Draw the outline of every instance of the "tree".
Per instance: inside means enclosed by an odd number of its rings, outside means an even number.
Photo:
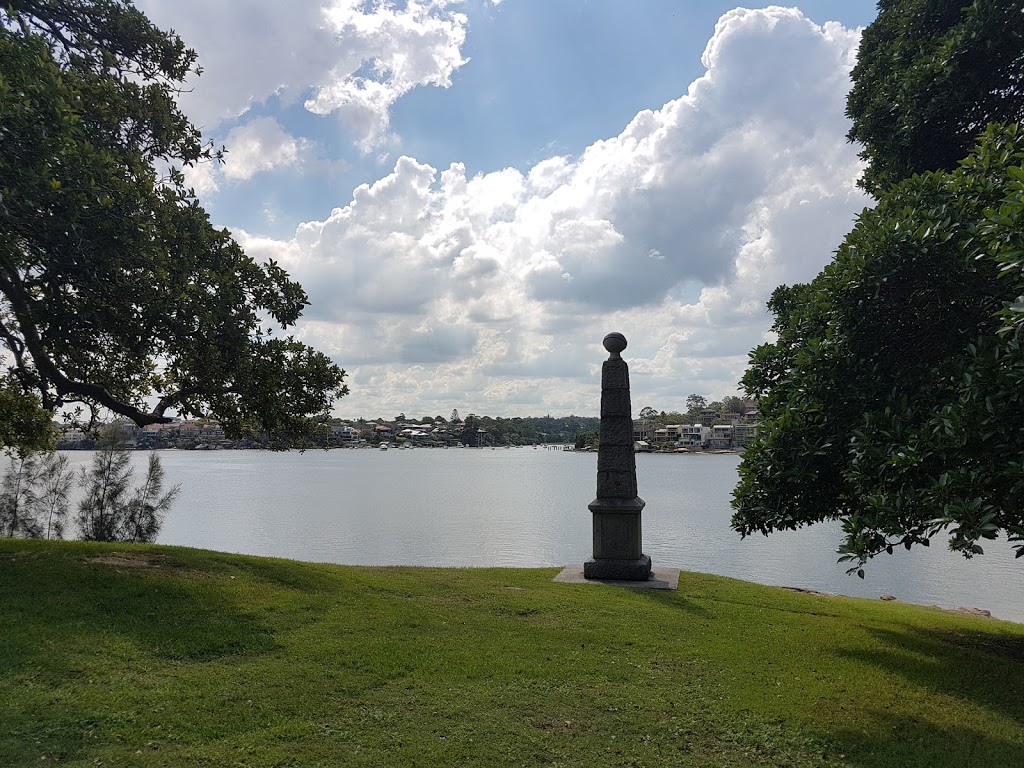
[[[121,528],[121,540],[132,542],[150,542],[154,541],[162,525],[164,518],[179,490],[177,485],[166,493],[162,493],[164,477],[163,469],[155,452],[151,452],[148,457],[147,472],[142,484],[135,490],[124,514],[124,521]]]
[[[156,453],[150,453],[146,477],[138,488],[132,488],[133,469],[130,451],[126,448],[119,430],[106,429],[100,435],[100,448],[94,457],[91,468],[82,470],[81,483],[84,493],[79,505],[77,520],[80,538],[93,541],[151,542],[155,540],[165,515],[178,492],[177,486],[162,494],[163,471]]]
[[[708,403],[707,398],[702,395],[696,394],[692,394],[686,397],[686,407],[689,414],[698,413],[706,408]]]
[[[39,398],[23,390],[13,376],[0,376],[0,447],[13,446],[25,451],[45,451],[52,447],[54,442],[52,419],[52,414],[42,408]]]
[[[56,411],[78,405],[93,419],[105,410],[143,424],[169,422],[168,412],[217,418],[230,436],[265,432],[278,446],[314,433],[315,419],[346,393],[345,373],[322,354],[282,333],[296,322],[308,301],[305,293],[273,260],[261,265],[245,255],[226,230],[216,230],[186,184],[180,168],[220,159],[175,105],[175,95],[188,74],[199,71],[195,56],[175,34],[159,30],[125,0],[11,0],[0,11],[0,341],[5,349],[0,400],[16,402],[16,414],[0,409],[0,437],[6,445],[38,446],[50,438],[41,425]]]
[[[657,416],[657,412],[653,407],[647,406],[641,409],[638,415],[641,422],[648,423],[652,422]]]
[[[574,444],[575,450],[582,450],[586,448],[598,448],[600,443],[598,431],[583,431],[577,434]]]
[[[35,453],[28,452],[13,457],[0,485],[0,536],[11,537],[37,538],[41,536],[41,527],[36,517],[37,500],[35,487],[37,474],[39,469],[39,459]]]
[[[0,537],[62,538],[68,512],[69,496],[74,476],[68,469],[68,457],[52,452],[41,454],[30,451],[25,451],[12,456],[8,469],[0,486]]]
[[[723,399],[722,404],[725,413],[736,413],[743,414],[746,408],[746,404],[743,398],[736,396],[728,396]]]
[[[456,424],[462,423],[459,417],[459,413],[457,409],[453,409],[449,423]]]
[[[990,122],[1024,122],[1024,19],[1019,0],[880,0],[878,18],[863,32],[846,113],[854,121],[848,137],[864,146],[860,156],[869,163],[861,184],[875,196],[892,184],[927,170],[954,170]]]
[[[69,469],[67,456],[53,452],[48,452],[43,456],[42,465],[37,476],[37,489],[36,496],[39,524],[43,531],[42,536],[47,539],[59,539],[63,538],[67,517],[69,513],[69,498],[74,478],[73,474]]]
[[[1024,296],[1024,129],[992,126],[959,169],[917,175],[882,194],[876,209],[863,212],[828,267],[809,284],[778,288],[769,303],[779,341],[756,348],[743,383],[749,395],[760,397],[761,426],[741,464],[732,525],[742,534],[794,528],[827,519],[841,520],[846,538],[840,550],[857,571],[872,555],[922,543],[948,531],[951,547],[969,556],[983,551],[979,541],[1005,534],[1014,542],[1024,542],[1024,415],[1024,355],[1021,344]]]

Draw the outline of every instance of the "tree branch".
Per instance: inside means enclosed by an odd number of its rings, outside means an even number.
[[[116,398],[101,386],[73,380],[64,374],[48,355],[45,345],[33,321],[29,301],[17,272],[9,268],[0,272],[0,289],[8,300],[23,336],[23,342],[31,357],[36,369],[44,381],[39,384],[43,395],[47,395],[45,383],[51,384],[60,396],[72,395],[89,399],[120,415],[127,417],[140,426],[157,423],[169,423],[171,419],[161,414],[145,412]]]

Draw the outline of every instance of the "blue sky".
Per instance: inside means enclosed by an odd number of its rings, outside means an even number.
[[[227,164],[190,171],[189,177],[215,224],[228,227],[255,258],[279,260],[308,290],[312,303],[296,332],[349,370],[352,394],[336,406],[342,416],[474,412],[501,415],[595,413],[602,335],[616,329],[628,336],[635,405],[675,410],[692,391],[715,398],[734,393],[750,347],[770,338],[764,301],[778,283],[808,280],[825,264],[859,210],[870,202],[853,186],[860,169],[842,111],[859,31],[876,16],[872,2],[803,2],[798,8],[664,0],[635,3],[559,0],[374,3],[340,0],[289,3],[287,14],[269,0],[226,3],[150,0],[139,4],[157,24],[175,29],[198,52],[205,71],[181,103],[209,139],[228,148]]]

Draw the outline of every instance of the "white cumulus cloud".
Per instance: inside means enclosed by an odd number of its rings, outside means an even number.
[[[318,115],[337,114],[354,142],[368,152],[386,139],[392,106],[401,96],[420,86],[450,87],[452,74],[467,62],[460,51],[466,38],[467,16],[452,10],[458,0],[411,0],[401,5],[383,0],[292,0],[285,5],[273,0],[248,0],[243,4],[197,0],[140,0],[139,6],[159,27],[175,29],[197,52],[205,74],[192,82],[180,101],[184,109],[208,135],[224,120],[236,118],[274,96],[289,104],[302,101],[306,109]]]
[[[339,403],[341,413],[446,413],[453,407],[505,414],[595,412],[602,336],[617,329],[628,337],[635,406],[681,407],[690,391],[716,396],[733,393],[751,348],[762,341],[770,321],[763,304],[776,284],[810,279],[824,265],[867,200],[854,185],[861,168],[854,148],[847,144],[844,104],[859,35],[836,24],[817,26],[795,9],[733,10],[722,17],[703,55],[706,72],[676,100],[639,114],[616,136],[596,142],[575,158],[550,157],[523,173],[514,168],[468,176],[460,163],[441,170],[403,156],[385,178],[360,187],[323,221],[306,222],[286,241],[236,234],[252,256],[278,259],[308,288],[312,302],[300,331],[304,338],[329,352],[352,373],[353,395]]]
[[[460,53],[466,34],[467,16],[447,10],[450,3],[443,0],[428,2],[409,1],[403,10],[384,2],[375,3],[372,12],[366,12],[358,0],[335,0],[322,11],[327,26],[344,56],[318,86],[315,95],[305,102],[306,109],[317,114],[337,113],[358,137],[363,151],[369,151],[379,144],[389,125],[390,110],[395,101],[413,88],[425,85],[450,87],[452,73],[467,62]]]
[[[310,142],[290,136],[273,117],[261,117],[233,129],[228,135],[225,144],[228,149],[223,168],[224,175],[233,180],[247,180],[257,173],[277,169],[299,167],[311,150]]]

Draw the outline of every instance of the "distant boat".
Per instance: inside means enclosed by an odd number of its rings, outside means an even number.
[[[388,450],[389,446],[387,443],[381,443],[379,447],[380,450],[384,451]]]

